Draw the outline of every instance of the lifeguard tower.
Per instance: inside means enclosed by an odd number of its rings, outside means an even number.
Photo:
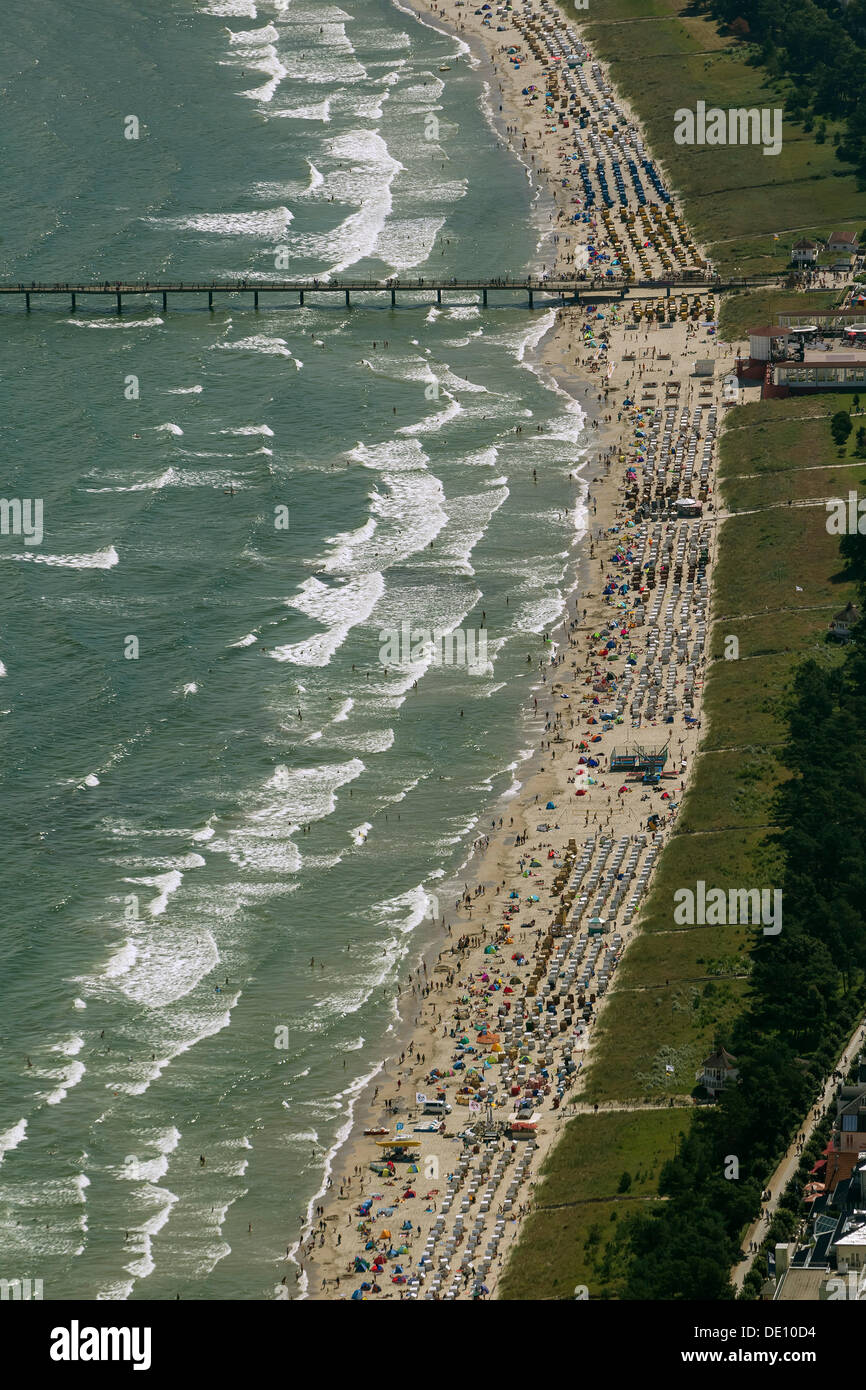
[[[668,745],[661,748],[650,748],[637,745],[612,749],[609,758],[609,771],[616,772],[648,773],[658,775],[662,773],[668,757]]]

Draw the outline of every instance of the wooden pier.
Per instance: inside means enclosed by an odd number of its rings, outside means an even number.
[[[723,291],[778,284],[780,275],[723,278],[716,275],[687,272],[674,278],[633,280],[606,276],[547,279],[511,276],[470,280],[417,278],[409,280],[394,277],[384,280],[247,280],[172,282],[132,281],[93,283],[0,283],[0,297],[21,299],[28,312],[34,299],[66,297],[74,313],[83,297],[113,298],[116,313],[122,313],[125,300],[151,296],[161,301],[162,311],[168,311],[170,299],[207,297],[208,309],[214,311],[216,298],[249,296],[256,311],[262,297],[293,300],[301,308],[310,296],[343,299],[346,308],[360,295],[367,304],[385,298],[393,309],[399,300],[426,304],[433,293],[441,306],[444,296],[474,296],[481,307],[491,307],[491,295],[495,295],[495,308],[517,301],[534,309],[536,298],[575,304],[585,299],[624,298],[633,291],[653,292],[670,296],[672,292]]]

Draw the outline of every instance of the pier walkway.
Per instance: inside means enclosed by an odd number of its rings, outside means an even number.
[[[124,300],[144,296],[160,296],[163,312],[169,309],[169,298],[207,296],[208,309],[214,310],[216,296],[251,295],[253,307],[258,310],[261,296],[293,297],[300,308],[309,296],[341,296],[348,308],[356,296],[389,296],[392,308],[397,306],[398,298],[426,302],[429,295],[435,293],[437,305],[443,303],[443,295],[478,295],[481,305],[488,308],[491,292],[496,292],[498,308],[513,300],[516,294],[533,309],[536,297],[574,303],[601,296],[623,298],[635,291],[649,291],[671,295],[672,291],[695,292],[703,289],[718,292],[776,284],[781,276],[773,275],[727,278],[699,272],[686,272],[677,277],[636,280],[621,278],[578,276],[570,279],[509,276],[485,279],[403,279],[263,280],[244,279],[178,282],[140,281],[0,283],[0,302],[22,301],[28,312],[35,297],[67,297],[74,312],[80,298],[95,296],[114,298],[116,311],[122,313]]]

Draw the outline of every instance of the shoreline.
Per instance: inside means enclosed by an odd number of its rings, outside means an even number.
[[[293,1251],[303,1251],[295,1297],[360,1298],[373,1280],[375,1297],[487,1298],[495,1295],[507,1256],[514,1247],[541,1167],[574,1110],[570,1104],[592,1046],[610,975],[633,937],[632,910],[614,904],[599,938],[607,948],[601,979],[572,985],[581,956],[596,957],[572,915],[581,865],[629,852],[643,867],[638,889],[644,893],[656,858],[670,831],[698,743],[703,654],[688,693],[669,677],[665,722],[633,712],[622,699],[616,742],[666,744],[674,770],[667,807],[639,787],[614,789],[622,776],[605,771],[600,757],[585,782],[594,703],[612,703],[616,692],[599,660],[599,632],[617,628],[615,659],[626,656],[625,689],[661,627],[648,603],[672,595],[666,583],[635,586],[646,567],[621,554],[640,534],[623,495],[641,470],[636,420],[697,412],[696,440],[701,440],[705,409],[718,408],[718,379],[707,389],[688,373],[686,355],[728,356],[688,312],[660,323],[657,308],[633,324],[623,302],[602,301],[590,320],[587,305],[563,306],[533,352],[543,372],[586,413],[580,480],[586,479],[586,531],[580,536],[550,659],[533,690],[524,723],[533,752],[514,774],[521,786],[480,813],[495,818],[488,844],[471,852],[460,873],[468,890],[432,929],[402,994],[392,1053],[359,1091],[344,1140],[334,1149],[329,1184],[310,1204],[310,1221]],[[464,43],[474,40],[485,54],[502,99],[504,134],[550,198],[550,234],[558,262],[587,263],[573,209],[550,170],[550,115],[515,100],[535,77],[550,80],[543,65],[521,61],[520,76],[499,71],[498,37],[467,9],[450,25],[447,6],[415,0],[414,10]],[[390,1144],[393,1119],[418,1147],[416,1164],[375,1175],[369,1167],[376,1143],[363,1129],[386,1128]],[[507,1139],[501,1124],[518,1104],[537,1121],[528,1140]],[[415,1094],[431,1095],[444,1090],[451,1112],[438,1123],[423,1119]],[[618,238],[594,216],[585,238],[613,253]],[[541,984],[546,966],[574,963],[560,991]],[[457,1136],[485,1108],[493,1129]],[[576,29],[575,22],[548,8],[539,19]],[[668,512],[642,529],[681,528]],[[715,529],[704,518],[709,567],[715,547]],[[625,589],[609,586],[616,569],[627,570]],[[661,817],[650,833],[641,806]],[[532,918],[520,923],[513,911],[515,900]],[[463,1253],[467,1220],[478,1212]],[[557,1000],[545,1012],[538,993]],[[638,391],[653,397],[638,410]],[[614,623],[610,605],[626,610]],[[509,29],[509,46],[521,42]]]
[[[374,1071],[346,1088],[349,1093],[355,1090],[348,1115],[334,1144],[325,1156],[325,1184],[310,1200],[302,1234],[289,1248],[289,1259],[298,1267],[295,1257],[312,1225],[314,1207],[329,1196],[328,1182],[341,1155],[354,1166],[364,1145],[362,1130],[378,1123],[378,1110],[374,1109],[373,1092],[386,1084],[395,1085],[398,1078],[397,1050],[406,1046],[416,1025],[410,1016],[411,984],[398,995],[396,1003],[399,1015],[386,1035],[391,1049]],[[529,706],[535,692],[543,691],[544,681],[535,682],[519,716],[522,726],[512,765],[514,792],[508,788],[479,808],[478,827],[496,811],[504,816],[505,809],[517,800],[537,771],[540,760],[539,731],[544,722]],[[558,328],[557,318],[529,352],[538,365],[526,368],[556,383],[556,387],[580,406],[589,428],[591,408],[598,409],[598,403],[580,399],[592,390],[589,384],[571,375],[558,360],[547,360],[546,351]],[[563,597],[563,612],[552,630],[552,647],[560,651],[567,642],[568,615],[576,594],[580,591],[583,571],[588,577],[593,531],[591,513],[587,506],[586,530],[574,540],[575,563],[570,585]],[[455,888],[460,880],[474,884],[490,881],[487,872],[496,853],[492,839],[488,849],[473,847],[450,877],[436,882],[438,886]],[[431,973],[451,934],[443,935],[444,914],[440,920],[426,918],[420,928],[427,938],[418,942],[412,975],[426,964]],[[589,494],[608,477],[608,472],[587,445],[583,456],[575,466],[575,475]],[[295,1297],[308,1298],[316,1281],[316,1260],[306,1259]],[[278,1296],[290,1296],[284,1285],[280,1286]]]

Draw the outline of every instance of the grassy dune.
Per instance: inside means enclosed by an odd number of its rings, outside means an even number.
[[[682,1107],[702,1059],[743,1006],[748,989],[749,953],[756,929],[742,925],[690,927],[673,922],[674,892],[701,879],[713,887],[770,886],[776,881],[774,850],[766,841],[772,827],[772,796],[785,772],[776,759],[785,735],[783,711],[794,668],[806,657],[838,662],[841,649],[826,642],[828,618],[854,595],[854,586],[841,579],[838,538],[827,533],[825,507],[787,507],[787,499],[816,499],[860,485],[861,465],[849,449],[840,460],[829,436],[829,416],[851,397],[814,397],[752,404],[727,413],[720,451],[720,506],[749,510],[722,523],[714,584],[714,603],[702,716],[702,742],[693,780],[680,812],[676,832],[665,848],[632,940],[599,1023],[580,1101],[628,1104],[630,1111],[576,1116],[545,1165],[533,1212],[505,1274],[502,1297],[573,1299],[575,1285],[586,1285],[590,1297],[617,1298],[625,1275],[620,1235],[631,1214],[657,1197],[659,1168],[693,1113]],[[745,321],[770,317],[788,306],[790,296],[759,294],[760,305],[742,303],[722,321],[731,338]],[[616,1191],[623,1170],[642,1175],[626,1194]],[[724,659],[726,638],[738,637],[738,660]]]
[[[606,0],[603,10],[573,11],[583,28],[590,51],[608,65],[613,81],[639,114],[656,157],[661,161],[701,242],[722,272],[753,273],[783,268],[789,263],[791,243],[803,235],[826,237],[833,229],[859,232],[866,224],[866,191],[858,191],[856,178],[835,157],[832,124],[822,145],[791,120],[782,119],[783,148],[777,156],[766,156],[760,146],[679,146],[674,143],[674,112],[680,107],[694,110],[698,101],[727,110],[735,107],[784,108],[788,84],[771,81],[759,67],[749,65],[750,47],[718,31],[712,21],[691,13],[687,0]]]
[[[537,1208],[527,1221],[517,1258],[512,1261],[501,1283],[500,1297],[507,1299],[574,1298],[576,1286],[584,1286],[590,1299],[617,1297],[620,1272],[608,1252],[621,1223],[635,1209],[657,1199],[657,1180],[662,1163],[675,1154],[683,1120],[682,1111],[662,1110],[641,1115],[639,1126],[629,1112],[578,1116],[569,1123],[554,1156],[543,1169],[544,1181],[537,1198]],[[627,1191],[619,1193],[623,1172],[632,1178]]]

